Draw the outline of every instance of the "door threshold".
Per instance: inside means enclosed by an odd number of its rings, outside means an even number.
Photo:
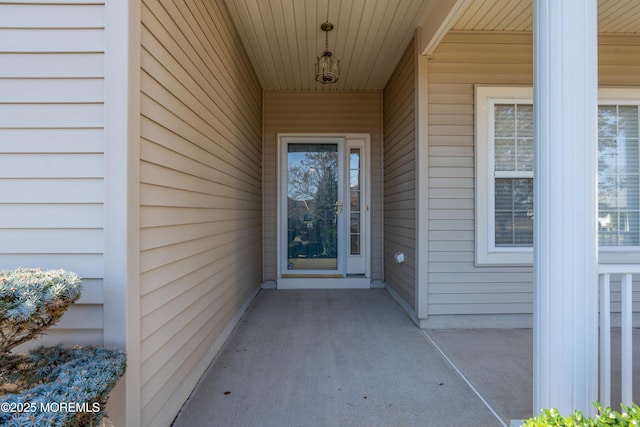
[[[288,274],[282,274],[282,278],[343,278],[343,275],[339,274],[331,274],[315,273],[311,274],[299,273],[290,273],[292,274],[286,273]]]
[[[298,277],[294,278],[288,277],[284,277],[277,280],[277,289],[367,289],[371,287],[371,279],[364,277],[328,278],[324,277],[320,278],[316,277]]]

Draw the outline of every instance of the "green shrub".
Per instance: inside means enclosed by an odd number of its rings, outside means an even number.
[[[600,404],[594,404],[598,410],[598,414],[595,418],[585,417],[581,412],[576,411],[571,415],[565,417],[559,414],[556,409],[547,410],[543,410],[541,414],[534,418],[523,421],[522,427],[604,427],[608,426],[617,427],[640,427],[640,407],[635,403],[630,407],[621,404],[622,413],[613,410],[609,407],[603,408]]]
[[[122,351],[94,346],[67,348],[61,346],[36,348],[27,354],[16,354],[11,351],[18,345],[34,338],[56,322],[70,305],[80,297],[81,285],[77,275],[63,270],[19,269],[0,271],[0,425],[10,427],[43,426],[85,427],[98,425],[104,416],[104,409],[109,393],[123,374],[126,366],[126,357]]]
[[[6,353],[17,346],[34,338],[56,322],[68,307],[80,297],[81,289],[80,280],[76,274],[67,272],[63,270],[17,269],[0,271],[0,354]]]
[[[0,378],[3,382],[12,381],[19,385],[21,389],[0,397],[0,425],[10,427],[33,426],[63,426],[68,427],[97,426],[105,415],[104,410],[108,395],[124,372],[126,363],[125,355],[120,350],[89,346],[64,349],[61,345],[54,347],[43,347],[33,350],[26,355],[12,355],[6,364],[0,355]]]

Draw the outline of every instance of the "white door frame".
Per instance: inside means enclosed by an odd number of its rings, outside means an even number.
[[[347,275],[354,274],[369,277],[370,259],[370,237],[369,233],[370,229],[370,201],[369,196],[370,192],[369,157],[369,140],[368,135],[347,136],[345,143],[345,158],[347,163],[345,166],[345,214],[347,226],[347,233],[345,237],[347,248],[345,248],[346,264],[346,271]],[[352,255],[349,250],[350,242],[350,230],[351,204],[349,199],[350,195],[350,153],[352,149],[358,149],[360,152],[360,190],[361,194],[360,207],[360,242],[361,250],[359,255]]]
[[[280,230],[278,234],[280,245],[278,253],[279,277],[292,277],[301,278],[337,276],[345,277],[346,271],[346,242],[345,237],[347,232],[345,219],[344,204],[345,196],[343,183],[345,179],[345,138],[333,136],[299,136],[283,136],[279,139],[280,143],[280,155],[281,163],[278,169],[279,173],[278,179],[281,196],[279,200],[280,213],[279,220]],[[344,205],[339,210],[337,225],[337,262],[336,269],[330,270],[288,270],[288,249],[286,244],[287,238],[287,223],[288,199],[286,195],[288,191],[287,179],[288,173],[287,159],[288,155],[288,147],[292,144],[329,144],[337,146],[338,166],[338,182],[337,201]]]
[[[370,184],[371,180],[369,163],[370,138],[369,134],[317,133],[306,133],[302,134],[282,133],[277,135],[277,285],[279,289],[322,288],[370,288],[370,221],[371,214],[370,203]],[[288,143],[320,142],[338,143],[342,166],[341,176],[343,184],[339,190],[345,207],[339,233],[340,237],[339,258],[338,273],[343,277],[286,277],[286,264],[287,260],[286,233],[287,228],[286,215],[287,210],[286,185],[284,178],[286,174],[286,150]],[[350,148],[359,148],[361,152],[362,165],[361,170],[362,211],[361,226],[361,251],[364,258],[364,274],[354,275],[347,275],[348,244],[350,240],[348,226],[350,215],[349,203],[344,203],[348,196],[349,170],[349,152]],[[309,271],[304,273],[311,275],[324,272]]]

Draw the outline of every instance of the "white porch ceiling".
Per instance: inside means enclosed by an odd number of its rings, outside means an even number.
[[[449,29],[460,31],[532,32],[532,0],[259,0],[224,0],[237,30],[263,88],[267,90],[374,90],[383,88],[413,36],[416,27],[430,21],[431,6],[440,2],[460,5],[458,14],[446,16],[450,20]],[[640,2],[636,0],[599,0],[599,32],[607,33],[640,34]],[[319,26],[328,19],[336,27],[329,34],[329,48],[341,61],[341,79],[334,85],[323,85],[314,81],[314,65],[316,58],[324,49],[324,35]]]
[[[383,88],[412,37],[427,2],[422,0],[225,0],[232,19],[263,88],[269,90],[362,90]],[[317,56],[324,52],[325,34],[319,26],[328,19],[335,27],[329,34],[329,48],[341,62],[341,78],[336,84],[325,85],[315,82],[314,64]]]

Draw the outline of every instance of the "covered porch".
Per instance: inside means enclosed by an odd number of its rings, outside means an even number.
[[[232,0],[26,1],[0,0],[0,177],[1,200],[0,267],[36,266],[74,270],[88,285],[80,301],[45,339],[70,345],[96,343],[127,350],[128,373],[110,399],[110,415],[117,426],[169,426],[197,383],[202,384],[180,416],[204,416],[196,424],[254,416],[275,423],[305,423],[311,405],[319,423],[396,420],[423,423],[433,413],[438,426],[469,413],[477,426],[529,415],[499,409],[521,407],[509,399],[523,395],[524,407],[590,410],[598,392],[598,273],[602,278],[605,304],[630,328],[623,340],[628,368],[632,361],[632,314],[639,311],[640,217],[640,3],[633,0],[342,0]],[[341,285],[348,279],[387,290],[285,292],[282,285],[313,278]],[[529,111],[497,141],[490,113],[480,133],[475,119],[492,104],[494,112]],[[314,61],[329,50],[343,61],[340,80],[330,85],[316,80]],[[489,340],[514,331],[475,332],[481,328],[534,328],[533,345]],[[311,177],[289,198],[287,170]],[[628,278],[609,280],[598,264],[612,264]],[[485,404],[436,348],[436,344],[485,399]],[[310,159],[332,159],[322,177]],[[477,96],[484,87],[501,90],[505,97]],[[530,98],[512,97],[514,90],[535,90]],[[474,327],[472,331],[439,332],[434,329]],[[320,258],[314,269],[301,268],[313,257]],[[328,35],[322,28],[326,20],[336,26]],[[213,374],[199,379],[214,359]],[[486,397],[502,389],[507,396]],[[206,408],[190,409],[201,399]]]
[[[219,354],[210,366],[174,421],[173,426],[212,425],[311,426],[328,425],[358,426],[367,425],[439,426],[447,425],[509,426],[511,421],[532,417],[533,341],[531,329],[420,330],[384,289],[362,290],[265,290],[261,291]],[[613,357],[612,402],[620,401],[619,333],[614,330],[612,337]],[[640,358],[640,329],[634,329],[634,360]],[[636,363],[634,375],[634,395],[640,394],[640,367]]]
[[[596,61],[595,2],[563,2],[564,11],[538,15],[543,23],[558,24],[557,16],[572,18],[581,9],[591,18],[552,27],[570,34],[534,31],[532,25],[496,29],[458,23],[463,10],[479,17],[473,1],[419,2],[426,5],[449,4],[446,14],[426,14],[437,21],[411,23],[406,39],[395,50],[398,62],[379,50],[361,56],[393,65],[377,85],[369,86],[361,69],[381,71],[376,65],[352,67],[333,88],[319,88],[308,71],[313,62],[300,55],[300,85],[289,68],[272,70],[258,59],[280,58],[276,64],[292,64],[284,52],[299,51],[286,43],[303,39],[285,34],[279,13],[272,13],[274,25],[264,31],[265,9],[242,2],[219,2],[213,26],[199,24],[202,11],[171,1],[150,2],[143,14],[143,53],[141,170],[142,248],[140,318],[141,349],[139,378],[143,425],[169,423],[261,284],[281,289],[262,292],[182,411],[176,425],[244,424],[249,425],[377,425],[381,424],[432,425],[508,425],[510,420],[529,416],[531,409],[562,405],[561,411],[588,410],[597,393],[597,245],[594,189],[596,168],[596,135],[582,133],[595,118],[598,86],[638,86],[635,63],[624,53],[638,48],[637,33],[602,35],[602,61]],[[283,165],[290,154],[302,151],[283,147],[286,136],[335,137],[369,136],[369,181],[353,187],[369,189],[370,203],[359,203],[369,215],[369,267],[362,275],[373,285],[384,285],[405,310],[401,312],[382,290],[367,290],[361,295],[385,297],[377,300],[317,290],[306,295],[281,290],[291,271],[288,248],[288,198]],[[533,86],[533,82],[574,89],[574,93],[553,91],[541,98],[552,120],[536,132],[552,131],[551,147],[564,152],[537,155],[537,163],[563,175],[545,181],[559,184],[535,196],[537,210],[551,197],[550,207],[535,215],[538,231],[549,224],[563,232],[550,231],[540,252],[556,265],[534,262],[530,246],[525,261],[479,265],[476,231],[489,233],[489,225],[476,219],[476,198],[490,187],[478,185],[476,115],[475,89],[480,86]],[[463,322],[475,329],[495,321],[504,327],[537,325],[537,350],[530,330],[522,331],[523,343],[501,338],[513,331],[421,332],[409,320],[433,331],[434,325],[457,327]],[[335,20],[347,16],[319,2],[320,16],[305,19],[310,35],[306,51],[319,51],[318,24],[328,18],[339,29],[357,29],[364,15],[354,14],[358,25]],[[214,35],[222,23],[233,24],[227,39],[241,42],[247,54],[227,59],[227,71],[243,65],[241,72],[219,73],[216,54],[224,51],[225,39]],[[542,56],[562,56],[564,69],[541,73]],[[618,262],[637,264],[637,252],[616,249],[606,255]],[[591,43],[573,48],[571,34],[589,34]],[[339,53],[365,51],[357,44],[343,50],[335,37],[330,42]],[[194,59],[185,70],[179,60],[164,65],[170,55]],[[282,12],[296,23],[299,10],[283,7]],[[352,229],[352,216],[343,213],[341,229]],[[375,45],[374,29],[359,38]],[[591,153],[591,157],[574,162],[571,153]],[[303,216],[296,225],[318,229]],[[192,35],[191,16],[203,32]],[[502,9],[499,2],[493,2],[487,15]],[[207,170],[200,169],[201,153],[207,158]],[[319,248],[322,240],[300,239]],[[538,49],[547,40],[554,52]],[[537,182],[544,182],[543,173],[535,172]],[[227,91],[230,82],[240,96]],[[184,180],[174,182],[175,169]],[[561,121],[572,112],[577,119]],[[246,26],[237,17],[249,16]],[[566,199],[571,209],[559,207]],[[200,135],[216,136],[203,142]],[[206,75],[217,83],[211,88]],[[570,389],[584,392],[573,397]],[[575,55],[558,55],[563,49]]]

